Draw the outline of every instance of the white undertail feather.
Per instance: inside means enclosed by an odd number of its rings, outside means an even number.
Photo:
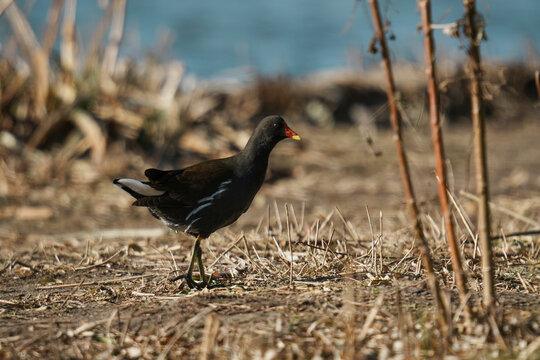
[[[141,195],[146,196],[157,196],[164,195],[165,191],[156,190],[149,185],[145,184],[140,181],[132,179],[119,179],[115,185],[121,188],[126,187],[135,192]]]

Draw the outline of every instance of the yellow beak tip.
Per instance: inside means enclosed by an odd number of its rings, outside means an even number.
[[[300,141],[301,139],[302,138],[298,135],[295,135],[291,137],[294,141],[295,140]]]

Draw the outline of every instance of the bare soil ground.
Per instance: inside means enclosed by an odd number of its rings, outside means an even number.
[[[390,132],[372,132],[373,146],[366,145],[364,135],[354,127],[314,128],[301,124],[293,124],[304,140],[301,144],[281,143],[272,156],[269,180],[247,213],[237,223],[212,235],[203,245],[205,263],[216,278],[213,287],[200,291],[188,290],[182,282],[169,281],[187,268],[192,238],[166,230],[143,209],[130,207],[131,199],[111,184],[113,176],[139,176],[152,162],[112,148],[97,176],[81,159],[78,174],[68,181],[41,182],[26,178],[14,182],[0,205],[0,358],[202,358],[367,358],[371,359],[455,356],[459,358],[540,358],[540,306],[539,235],[502,238],[495,241],[496,281],[500,307],[501,338],[491,336],[485,321],[477,319],[469,330],[465,326],[454,285],[437,202],[429,135],[420,128],[407,133],[413,174],[433,255],[454,319],[450,339],[443,339],[436,326],[435,311],[409,227]],[[540,229],[540,147],[538,143],[540,124],[532,120],[518,126],[490,127],[488,137],[494,223],[493,235]],[[467,192],[474,192],[470,129],[463,125],[448,128],[446,140],[452,179],[451,190],[457,203],[456,220],[475,308],[479,310],[481,287],[479,255],[473,240],[475,202]]]

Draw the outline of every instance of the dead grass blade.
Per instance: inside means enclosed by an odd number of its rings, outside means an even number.
[[[7,8],[13,1],[14,0],[2,0],[0,3],[0,17]]]
[[[91,158],[94,164],[98,164],[102,161],[106,148],[106,139],[105,135],[95,120],[87,113],[79,110],[76,110],[71,113],[71,117],[74,123],[80,130],[84,136],[84,140],[91,150]]]
[[[62,8],[65,0],[54,0],[49,9],[47,17],[47,24],[45,32],[43,38],[43,51],[46,58],[49,58],[52,48],[56,40],[58,32],[61,16]]]
[[[491,209],[496,210],[512,217],[528,224],[538,227],[540,227],[540,222],[534,220],[520,214],[514,211],[501,206],[495,203],[490,201],[489,205]],[[474,201],[479,202],[480,198],[473,194],[469,193],[465,191],[460,191],[460,194]]]
[[[234,241],[231,245],[226,248],[226,250],[221,253],[212,263],[209,267],[210,268],[214,266],[220,259],[230,251],[243,239],[244,235],[242,233],[242,235],[238,237],[238,239]]]
[[[35,86],[35,108],[36,112],[40,117],[44,115],[46,111],[45,105],[48,93],[48,68],[49,64],[44,52],[39,43],[30,25],[27,20],[21,12],[15,2],[11,2],[7,7],[5,11],[20,48],[31,68],[33,73]]]
[[[372,325],[383,303],[385,296],[382,292],[376,299],[373,306],[366,317],[366,318],[358,336],[358,341],[362,343],[368,334],[368,332]]]
[[[145,275],[133,276],[121,278],[98,281],[89,282],[81,283],[63,284],[44,286],[39,286],[35,288],[38,290],[44,290],[57,289],[75,287],[81,287],[88,286],[101,285],[135,280],[152,277],[157,276],[154,274],[147,274]]]
[[[109,42],[105,50],[102,63],[102,69],[104,73],[110,76],[114,74],[117,59],[119,46],[122,39],[123,33],[126,4],[126,0],[113,0],[113,14],[109,34]]]
[[[76,54],[75,31],[75,26],[76,8],[77,0],[67,0],[66,7],[65,5],[61,32],[60,55],[60,63],[63,70],[70,75],[75,70],[76,64]]]
[[[202,340],[199,357],[200,360],[208,360],[213,358],[214,348],[215,350],[217,336],[218,336],[221,323],[220,318],[216,315],[211,313],[206,316],[205,322],[205,326],[203,331]]]
[[[292,250],[291,231],[290,227],[288,204],[285,204],[286,220],[287,230],[288,244],[290,255],[290,267],[289,286],[294,289],[293,276],[294,258]]]
[[[115,8],[116,1],[110,1],[107,7],[103,16],[98,25],[97,25],[89,43],[86,54],[86,61],[84,67],[85,71],[89,70],[90,68],[95,67],[98,63],[98,55],[99,47],[103,40],[105,36],[110,25],[111,21]]]
[[[173,335],[167,343],[163,351],[159,355],[157,359],[159,360],[163,360],[167,358],[167,355],[175,344],[184,334],[187,331],[197,324],[201,319],[205,317],[215,309],[211,308],[203,309],[203,310],[185,322],[180,322],[177,327]]]
[[[76,270],[86,270],[104,265],[110,261],[114,258],[121,253],[125,251],[124,249],[121,249],[119,250],[108,258],[95,264],[83,267],[78,267],[74,269]]]
[[[75,238],[83,238],[100,239],[104,240],[122,238],[142,238],[146,237],[150,238],[154,238],[162,236],[167,232],[166,228],[162,227],[155,228],[142,228],[120,229],[107,229],[92,231],[84,231],[60,234],[46,235],[39,234],[27,236],[30,238],[52,238],[60,242]]]

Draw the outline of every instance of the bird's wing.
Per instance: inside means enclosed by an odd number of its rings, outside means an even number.
[[[220,195],[219,191],[224,189],[233,176],[232,158],[228,158],[217,160],[210,160],[179,170],[164,171],[155,169],[149,169],[145,171],[145,175],[149,178],[148,184],[157,190],[163,190],[170,199],[180,202],[186,205],[194,205],[206,198]]]

